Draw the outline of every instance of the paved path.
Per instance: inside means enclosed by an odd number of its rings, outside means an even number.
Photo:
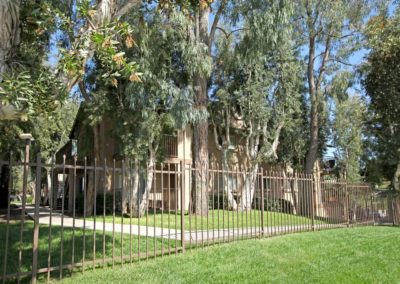
[[[84,220],[75,218],[65,215],[64,214],[64,218],[61,213],[57,211],[53,211],[51,215],[51,221],[53,225],[61,226],[80,229],[86,228],[87,229],[101,231],[121,233],[144,236],[155,237],[159,237],[173,239],[178,235],[180,240],[180,230],[164,228],[145,226],[134,225],[130,226],[130,224],[104,223],[101,221],[96,221],[96,222],[89,220],[84,221]],[[50,225],[50,212],[49,208],[45,207],[40,207],[39,218],[39,224],[43,224]],[[33,219],[34,217],[34,206],[27,206],[26,211],[28,216]],[[103,217],[99,217],[99,219]]]
[[[111,223],[99,221],[94,222],[90,220],[74,219],[72,217],[64,215],[57,211],[53,211],[51,218],[52,225],[54,225],[80,229],[86,228],[92,230],[121,233],[152,237],[158,237],[177,240],[181,240],[181,231],[173,229],[157,227],[123,224]],[[251,227],[248,228],[214,229],[207,230],[185,231],[185,240],[188,242],[197,243],[206,241],[231,240],[244,237],[254,237],[262,233],[261,227]],[[286,226],[282,226],[264,227],[264,235],[267,236],[282,234],[290,232],[298,232],[311,230],[311,225],[290,225]],[[39,216],[39,224],[50,225],[50,210],[46,207],[40,207]],[[346,227],[346,224],[322,224],[314,226],[316,230],[327,228],[331,228]],[[33,219],[34,217],[34,206],[27,206],[26,211],[28,216]],[[103,217],[99,216],[99,219]]]

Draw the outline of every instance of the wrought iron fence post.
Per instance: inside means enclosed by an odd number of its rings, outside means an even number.
[[[371,195],[371,206],[372,216],[373,226],[375,226],[375,217],[374,202],[374,198],[372,194]]]
[[[184,159],[181,163],[180,168],[181,166],[181,197],[180,195],[181,203],[181,237],[182,253],[185,253],[185,222],[184,218],[185,212],[185,163]]]
[[[40,152],[37,156],[36,163],[36,176],[35,197],[35,201],[34,222],[33,245],[32,271],[32,283],[35,284],[37,280],[38,258],[39,235],[39,208],[41,196],[40,192],[41,190],[41,172],[42,168],[41,163],[41,157]]]
[[[261,167],[261,233],[263,237],[264,235],[264,171]]]
[[[347,182],[345,182],[346,201],[346,205],[347,209],[346,211],[347,215],[347,227],[350,227],[350,205],[349,190],[347,184]]]
[[[393,196],[389,197],[391,198],[391,205],[392,209],[391,207],[392,215],[391,213],[392,217],[392,225],[394,226],[396,225],[395,214],[396,214],[395,209],[394,202],[394,198]]]
[[[312,188],[311,193],[311,205],[312,223],[312,231],[315,231],[315,204],[316,182],[317,182],[315,178],[312,175],[311,177]]]

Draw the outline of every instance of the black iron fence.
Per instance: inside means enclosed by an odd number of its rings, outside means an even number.
[[[164,255],[181,253],[202,246],[251,238],[258,238],[303,231],[309,231],[358,225],[395,224],[399,223],[400,201],[398,197],[376,192],[367,184],[353,184],[339,180],[317,180],[303,173],[289,174],[283,172],[265,171],[261,168],[225,167],[216,164],[208,167],[194,167],[186,162],[157,164],[142,170],[127,161],[94,161],[90,163],[74,159],[68,162],[64,159],[62,163],[43,163],[39,155],[35,162],[0,161],[3,192],[0,215],[0,276],[3,283],[31,279],[34,283],[39,278],[49,281],[53,278],[62,278],[76,270],[82,271],[107,266],[121,265]]]

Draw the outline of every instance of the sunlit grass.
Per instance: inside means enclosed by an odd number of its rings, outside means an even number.
[[[398,283],[400,278],[399,254],[400,248],[400,229],[391,227],[363,227],[357,228],[339,229],[289,235],[261,240],[250,240],[210,247],[193,251],[177,257],[166,257],[131,265],[127,265],[122,268],[98,270],[83,274],[76,274],[71,278],[64,279],[62,283]]]
[[[268,211],[263,211],[263,218],[260,210],[252,210],[248,212],[244,212],[223,210],[209,210],[207,217],[186,213],[184,215],[185,230],[199,230],[216,229],[261,227],[262,223],[266,227],[296,225],[311,225],[312,221],[311,218],[278,212]],[[107,215],[104,219],[102,215],[96,217],[96,221],[101,222],[113,223],[122,224],[120,223],[156,227],[160,227],[177,229],[181,229],[181,216],[180,212],[161,213],[161,212],[154,213],[150,211],[140,218],[136,218],[127,216],[116,215],[114,219],[112,215]],[[319,220],[315,220],[315,224],[323,224],[326,222]],[[93,221],[93,216],[86,219]]]

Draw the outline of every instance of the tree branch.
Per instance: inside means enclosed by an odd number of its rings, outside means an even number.
[[[133,8],[140,5],[142,1],[140,0],[128,0],[122,7],[118,9],[114,16],[114,18],[118,18],[117,19],[123,16],[127,13]]]
[[[250,30],[247,28],[241,28],[234,30],[230,31],[229,33],[224,29],[218,26],[217,25],[216,29],[221,30],[224,34],[226,38],[229,38],[232,34],[236,32],[246,30]]]
[[[272,156],[276,159],[278,158],[277,153],[276,153],[279,143],[279,141],[280,133],[284,125],[284,123],[285,122],[281,121],[278,126],[276,131],[274,139],[272,144],[271,147],[270,151],[266,155],[268,158]]]
[[[83,81],[79,81],[78,85],[79,87],[79,89],[82,95],[87,102],[91,101],[91,99],[87,92],[86,93],[86,89],[84,85]]]
[[[227,1],[225,0],[223,0],[216,13],[215,14],[213,23],[211,27],[209,39],[208,46],[209,53],[211,54],[211,50],[212,44],[214,40],[215,34],[220,17],[225,6]]]
[[[330,47],[331,38],[329,35],[326,40],[325,50],[324,53],[320,68],[319,67],[319,72],[318,77],[316,83],[316,89],[318,90],[324,73],[326,68],[325,68],[329,57],[329,53]]]
[[[212,121],[213,129],[216,148],[221,151],[222,150],[222,146],[219,144],[218,139],[217,129],[215,128],[217,128],[213,120]]]

